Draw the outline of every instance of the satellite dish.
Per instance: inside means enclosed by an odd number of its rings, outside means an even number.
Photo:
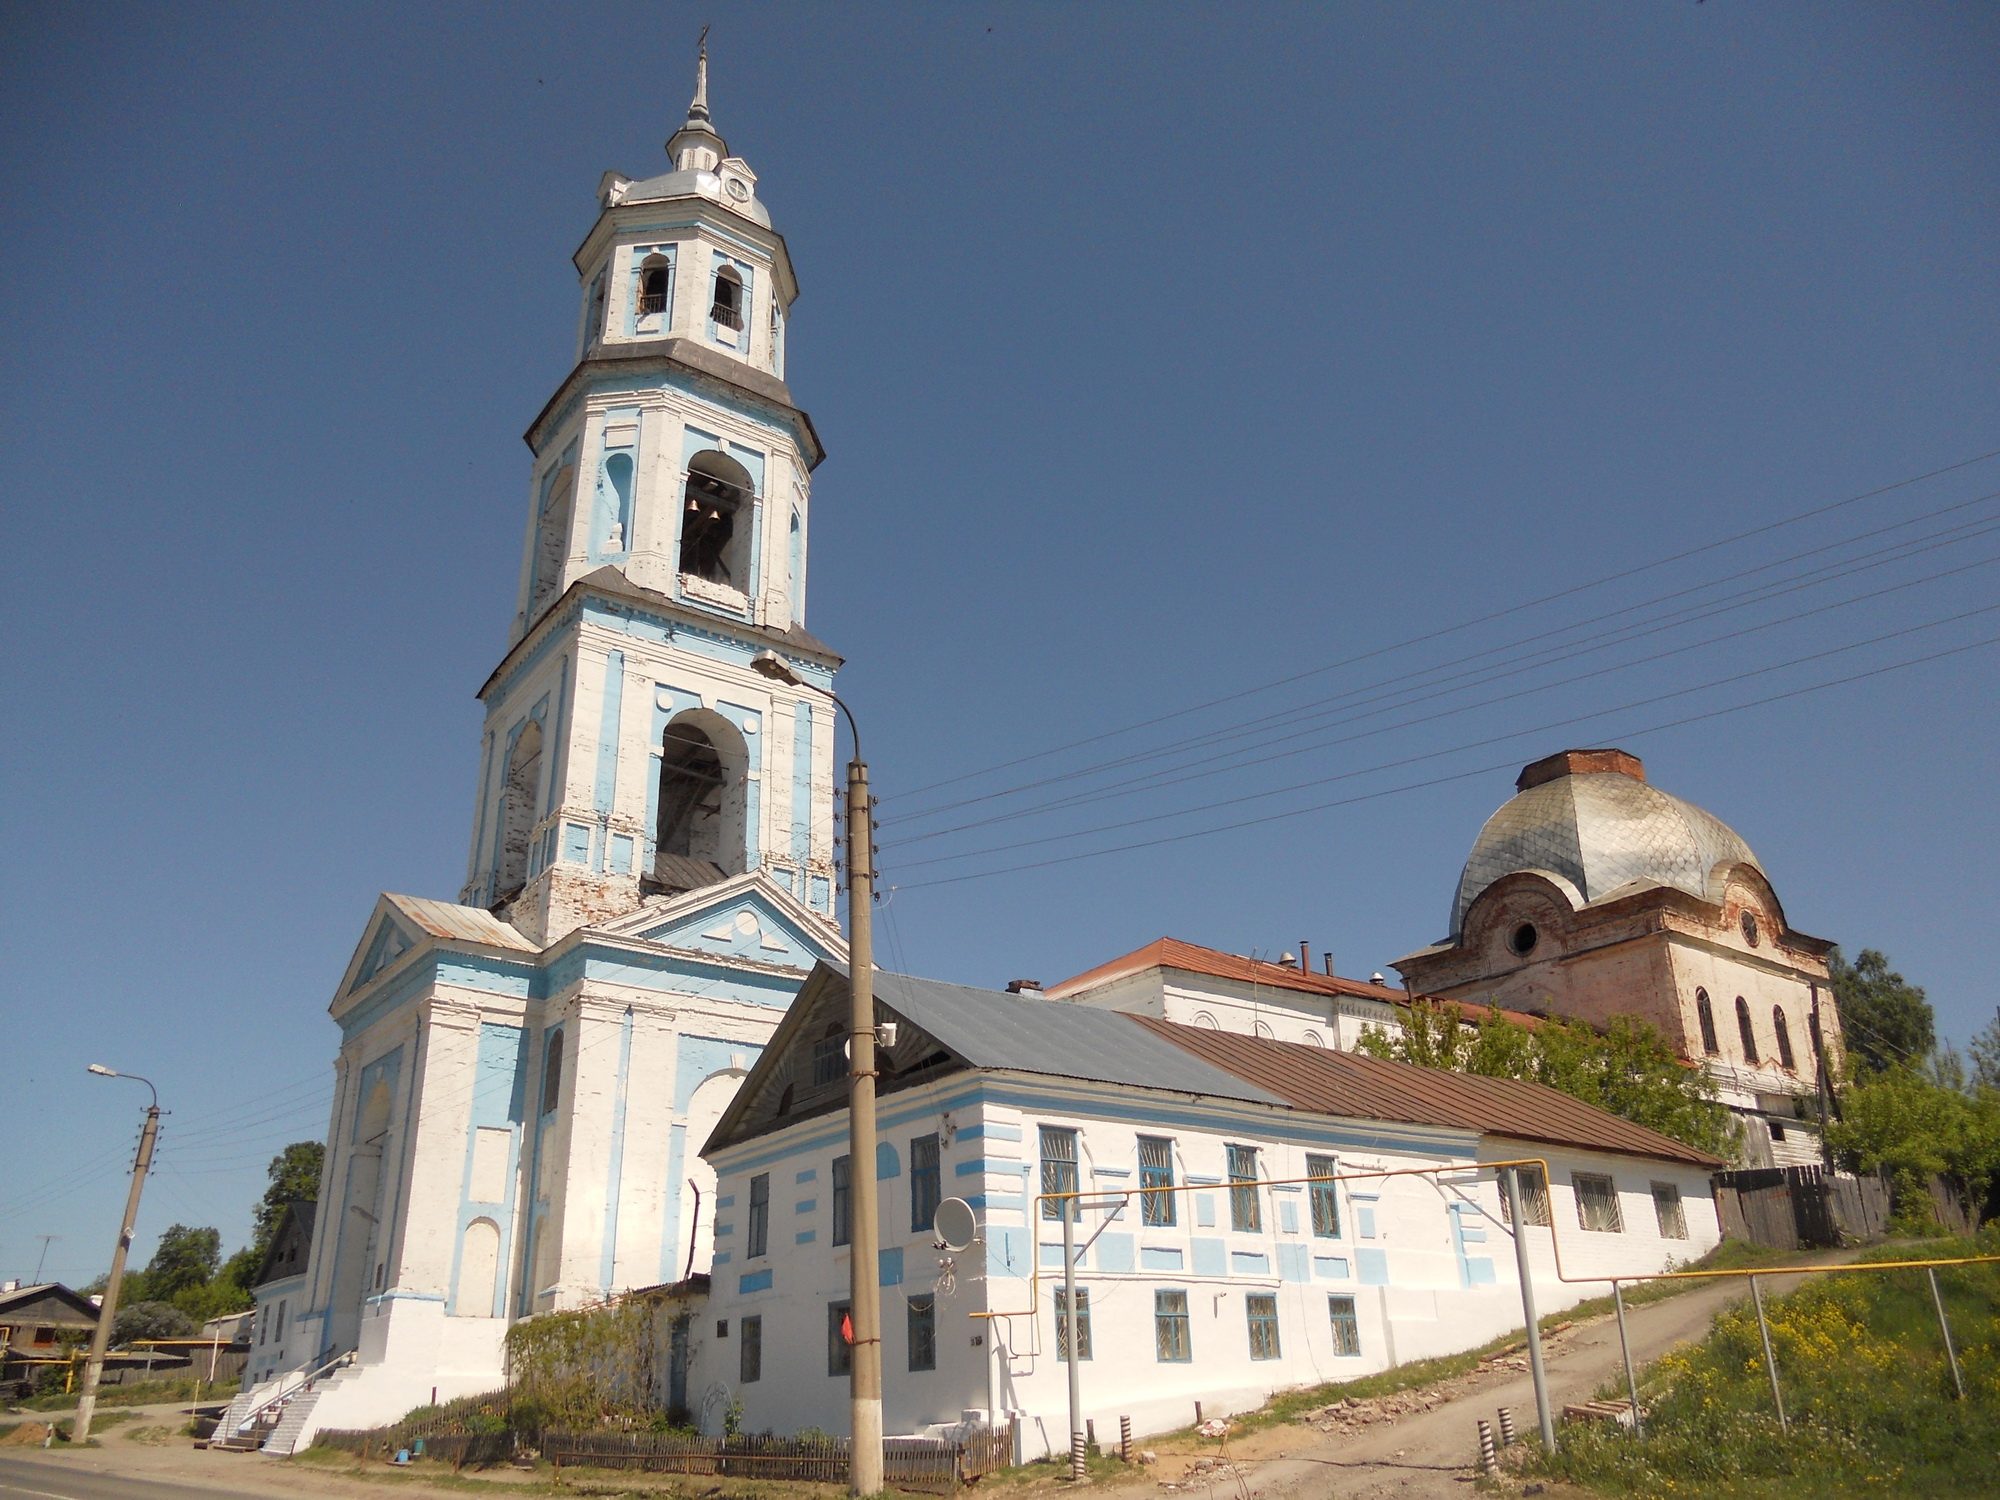
[[[962,1251],[970,1246],[978,1236],[978,1226],[974,1210],[963,1198],[952,1197],[940,1203],[935,1213],[933,1229],[936,1237],[946,1249],[955,1252]]]

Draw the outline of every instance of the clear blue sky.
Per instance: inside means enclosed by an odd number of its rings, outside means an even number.
[[[1521,763],[1567,744],[1620,743],[1751,841],[1801,930],[1887,951],[1962,1039],[1994,1013],[1996,660],[1989,646],[1673,729],[1636,731],[2000,635],[1997,586],[1999,459],[1230,704],[1210,700],[1419,637],[1997,449],[1996,12],[1992,6],[1713,4],[1309,7],[8,5],[0,14],[0,362],[7,526],[0,1275],[26,1275],[50,1232],[49,1273],[80,1281],[106,1264],[141,1088],[86,1078],[89,1060],[151,1073],[173,1111],[138,1250],[172,1220],[218,1224],[234,1247],[275,1147],[321,1131],[335,1032],[324,1009],[378,889],[453,897],[463,877],[481,683],[504,645],[526,506],[522,430],[568,367],[578,294],[569,264],[605,167],[647,175],[686,104],[694,32],[711,19],[716,122],[753,168],[802,275],[788,373],[832,454],[817,476],[811,626],[840,649],[889,819],[1013,780],[898,792],[1181,709],[1166,725],[1021,767],[1012,780],[1198,739],[1338,693],[1345,725],[1262,764],[1143,762],[1224,773],[912,844],[953,817],[884,827],[886,963],[970,983],[1061,978],[1166,933],[1244,953],[1308,940],[1360,975],[1441,934],[1462,856]],[[1524,673],[1441,665],[1665,595],[1671,627]],[[919,883],[1275,814],[1261,826],[953,884]],[[980,811],[1101,787],[1082,777]],[[1311,813],[1310,804],[1435,783]]]

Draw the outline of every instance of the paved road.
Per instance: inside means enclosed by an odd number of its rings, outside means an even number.
[[[192,1485],[67,1468],[58,1462],[0,1456],[0,1500],[13,1500],[17,1497],[35,1497],[39,1500],[212,1500],[219,1492],[208,1485]],[[297,1492],[272,1492],[269,1500],[297,1500]],[[256,1492],[231,1489],[229,1494],[254,1496]]]

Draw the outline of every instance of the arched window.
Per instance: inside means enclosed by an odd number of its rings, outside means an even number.
[[[1698,989],[1696,993],[1696,1008],[1702,1044],[1705,1054],[1712,1056],[1720,1054],[1720,1046],[1711,1001],[1705,989]]]
[[[542,730],[539,723],[530,719],[517,736],[510,754],[502,799],[501,840],[494,892],[495,905],[511,899],[525,886],[528,876],[530,844],[537,819],[542,760]]]
[[[1320,1034],[1312,1030],[1307,1030],[1300,1038],[1300,1044],[1316,1048],[1324,1049],[1325,1043]]]
[[[1212,1014],[1202,1011],[1195,1014],[1192,1019],[1192,1024],[1197,1027],[1210,1030],[1220,1030],[1216,1019]]]
[[[541,1113],[545,1115],[555,1110],[559,1103],[564,1054],[564,1033],[560,1028],[549,1034],[546,1046],[540,1108]]]
[[[544,490],[538,523],[536,550],[534,555],[527,623],[530,627],[561,592],[570,539],[570,526],[577,472],[573,464],[565,463],[550,477]]]
[[[665,258],[656,254],[648,257],[641,265],[636,313],[639,318],[663,316],[667,311],[670,283],[670,266]]]
[[[740,273],[732,266],[724,264],[715,274],[710,319],[719,326],[740,332],[744,326],[744,287]]]
[[[1795,1070],[1795,1056],[1783,1007],[1773,1006],[1773,1022],[1780,1065],[1787,1070]]]
[[[710,450],[695,454],[689,461],[682,514],[679,572],[743,590],[747,585],[750,506],[754,497],[749,472],[724,454]]]
[[[1750,1011],[1745,999],[1740,996],[1736,998],[1735,1006],[1740,1035],[1745,1057],[1748,1062],[1756,1066],[1760,1061]]]
[[[721,792],[725,782],[720,758],[708,736],[692,724],[676,721],[665,730],[658,807],[657,848],[660,853],[689,857],[708,857],[713,851],[713,825],[721,810]]]

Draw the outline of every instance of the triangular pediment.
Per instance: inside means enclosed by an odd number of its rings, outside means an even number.
[[[594,930],[660,944],[665,946],[805,970],[826,959],[843,960],[846,952],[837,930],[761,872],[752,872],[650,905]]]
[[[336,994],[336,1003],[366,987],[397,966],[415,949],[440,940],[477,944],[481,946],[532,954],[537,946],[511,926],[485,911],[419,897],[384,892],[379,898]]]

